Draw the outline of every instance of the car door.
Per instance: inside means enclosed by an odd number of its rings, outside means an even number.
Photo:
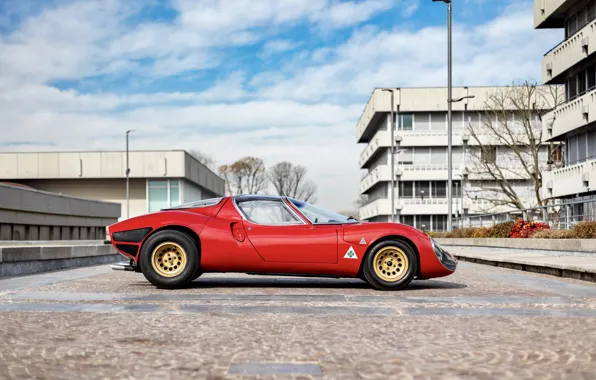
[[[236,204],[245,218],[243,222],[246,235],[260,256],[268,262],[305,263],[326,263],[333,264],[338,262],[338,248],[339,226],[329,225],[313,225],[303,220],[294,212],[279,198],[254,197],[242,200]]]

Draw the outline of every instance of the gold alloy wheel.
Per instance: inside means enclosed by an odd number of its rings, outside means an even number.
[[[167,242],[159,245],[155,248],[152,254],[151,262],[154,269],[159,275],[166,277],[174,277],[178,275],[183,271],[187,264],[187,256],[185,251],[181,246],[176,243],[171,242]]]
[[[409,265],[408,259],[405,253],[399,248],[393,246],[389,246],[383,248],[376,253],[374,259],[374,270],[377,276],[383,280],[389,282],[395,282],[400,280],[406,275]]]

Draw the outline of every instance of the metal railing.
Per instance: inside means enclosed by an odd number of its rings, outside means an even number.
[[[547,205],[539,207],[488,214],[466,215],[452,219],[452,224],[454,228],[471,227],[489,227],[495,224],[510,221],[514,221],[520,218],[527,221],[534,221],[547,223],[553,229],[568,229],[572,228],[574,224],[584,221],[596,221],[596,199],[590,200],[583,200],[564,202]]]

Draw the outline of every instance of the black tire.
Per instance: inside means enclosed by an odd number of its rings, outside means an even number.
[[[397,290],[405,288],[415,278],[418,268],[417,256],[409,245],[404,242],[397,240],[387,240],[376,244],[367,255],[363,264],[363,272],[369,284],[378,290]],[[388,268],[397,270],[386,272],[386,278],[381,277],[381,275],[385,276],[382,271]],[[375,264],[381,273],[380,276],[375,269]],[[402,269],[406,267],[405,260],[407,260],[407,269]]]
[[[199,271],[200,262],[198,249],[194,241],[186,234],[182,232],[174,230],[162,230],[149,237],[143,245],[141,249],[140,260],[142,272],[147,280],[159,288],[170,289],[182,288],[194,279],[194,277]],[[154,267],[152,263],[154,251],[165,244],[171,244],[182,248],[186,257],[186,265],[177,273],[171,277],[165,276],[159,273]]]

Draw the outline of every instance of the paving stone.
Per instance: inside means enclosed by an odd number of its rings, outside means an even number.
[[[466,263],[453,276],[429,281],[416,281],[406,290],[394,292],[378,292],[360,280],[262,277],[234,274],[206,274],[184,290],[160,290],[148,283],[142,274],[110,271],[107,267],[85,268],[0,281],[0,377],[10,379],[94,379],[117,378],[154,379],[486,379],[593,379],[596,372],[596,295],[593,283]]]

